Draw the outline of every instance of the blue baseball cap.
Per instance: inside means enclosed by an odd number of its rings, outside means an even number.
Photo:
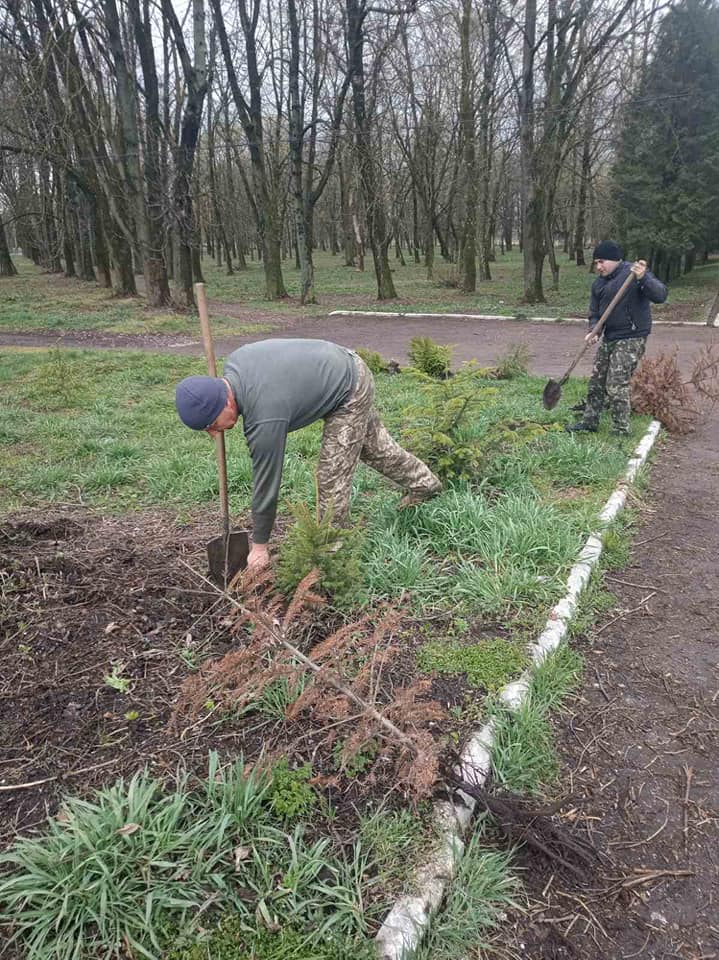
[[[204,430],[211,425],[224,408],[227,402],[227,385],[223,379],[206,376],[191,376],[182,380],[176,387],[176,406],[179,417],[185,425],[194,430]]]

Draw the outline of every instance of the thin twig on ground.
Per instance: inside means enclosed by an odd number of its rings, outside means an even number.
[[[689,822],[688,817],[689,797],[693,773],[693,767],[684,764],[683,770],[685,781],[685,787],[683,799],[683,841],[685,854],[687,853],[689,836]]]
[[[9,792],[26,789],[52,782],[66,779],[97,770],[111,765],[117,762],[121,758],[117,757],[105,762],[59,774],[49,777],[19,784],[0,786],[0,792]]]

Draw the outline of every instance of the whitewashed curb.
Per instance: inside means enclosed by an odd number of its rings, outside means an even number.
[[[458,802],[442,801],[434,805],[433,820],[438,839],[427,862],[419,869],[415,881],[416,892],[397,899],[376,936],[379,956],[384,960],[408,960],[419,945],[428,928],[431,916],[439,907],[464,851],[464,841],[476,804],[474,799],[458,790]],[[658,421],[653,421],[632,454],[623,477],[599,514],[597,530],[588,537],[568,577],[566,594],[551,610],[544,630],[530,646],[532,665],[518,680],[505,686],[500,692],[501,699],[512,709],[519,709],[528,692],[533,672],[559,645],[565,636],[581,595],[602,552],[604,532],[625,505],[628,487],[632,484],[655,442],[661,427]],[[463,750],[457,770],[464,781],[481,787],[489,775],[494,738],[494,722],[490,721],[470,738]]]
[[[516,322],[544,323],[557,325],[568,324],[587,324],[587,317],[551,317],[516,315],[503,315],[448,313],[399,312],[390,311],[348,310],[336,310],[328,313],[328,317],[353,316],[363,316],[379,318],[400,319],[452,319],[485,321],[490,320],[510,320]],[[707,321],[678,321],[653,319],[653,325],[707,327]],[[713,325],[719,325],[719,315]]]

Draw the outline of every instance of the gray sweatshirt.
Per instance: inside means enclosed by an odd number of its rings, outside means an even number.
[[[287,434],[328,416],[346,402],[355,386],[356,373],[352,352],[328,341],[305,339],[272,339],[249,344],[234,351],[225,362],[223,375],[230,384],[243,420],[243,427],[253,466],[253,496],[252,500],[253,540],[258,543],[267,543],[274,523],[281,480]]]

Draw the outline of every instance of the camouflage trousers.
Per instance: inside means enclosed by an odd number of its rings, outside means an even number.
[[[601,341],[596,354],[588,391],[586,404],[582,419],[588,426],[597,427],[605,401],[610,410],[615,431],[628,432],[631,411],[630,394],[630,380],[645,351],[646,345],[646,336],[615,341]]]
[[[325,419],[318,469],[319,507],[322,514],[331,506],[334,526],[342,526],[348,523],[353,474],[360,460],[400,486],[413,493],[430,495],[441,490],[442,483],[423,462],[402,448],[390,435],[382,423],[374,403],[375,385],[372,374],[362,359],[354,354],[357,371],[356,385],[347,402]]]

